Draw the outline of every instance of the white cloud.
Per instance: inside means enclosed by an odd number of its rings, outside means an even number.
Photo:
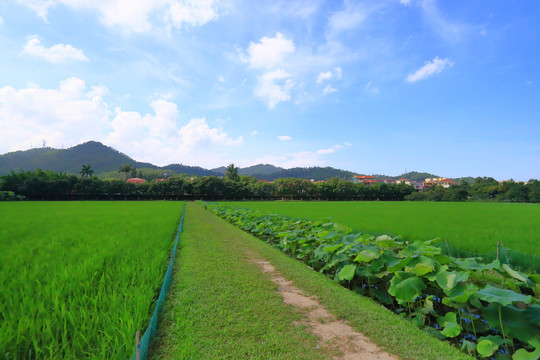
[[[284,38],[281,33],[277,32],[275,38],[262,37],[258,43],[251,42],[247,50],[248,58],[244,60],[249,63],[250,68],[271,69],[282,64],[287,54],[294,53],[295,50],[294,41]]]
[[[221,75],[218,75],[217,80],[218,82],[223,83],[225,82],[225,77],[224,79],[223,75],[219,74]]]
[[[117,0],[99,1],[77,0],[16,0],[20,3],[35,11],[38,16],[47,22],[48,10],[55,5],[64,5],[75,10],[89,11],[98,13],[100,22],[109,27],[117,27],[129,33],[133,32],[140,33],[148,31],[156,27],[171,27],[180,28],[185,24],[193,26],[200,26],[218,18],[215,0],[161,0],[157,1],[139,0]],[[152,23],[150,19],[157,20],[157,23]]]
[[[402,5],[409,6],[411,4],[411,0],[400,0],[400,2]]]
[[[1,26],[4,22],[3,18],[0,16],[0,24]]]
[[[327,72],[322,72],[319,74],[317,79],[317,83],[322,83],[323,81],[331,79],[332,75],[332,72],[330,71],[325,71]]]
[[[321,149],[316,151],[317,154],[328,154],[336,152],[336,149],[332,148],[327,148],[329,149]]]
[[[288,141],[292,140],[291,136],[287,136],[286,135],[282,136],[277,136],[277,138],[281,141]]]
[[[327,85],[324,89],[324,93],[325,95],[337,92],[338,90],[329,85]]]
[[[348,142],[344,142],[345,145],[348,146],[352,146],[352,144]]]
[[[134,111],[124,111],[118,107],[112,112],[102,96],[109,90],[101,86],[92,86],[89,90],[84,81],[78,78],[72,77],[61,82],[57,89],[44,89],[34,86],[18,90],[8,86],[0,88],[0,153],[37,146],[43,139],[52,147],[70,146],[89,140],[100,141],[128,154],[138,160],[164,165],[176,162],[189,163],[200,165],[219,165],[220,156],[208,156],[208,154],[221,154],[225,148],[240,145],[243,141],[242,137],[232,138],[221,128],[210,126],[205,118],[195,118],[183,123],[176,104],[163,98],[153,100],[150,104],[153,113],[142,114]]]
[[[218,152],[220,148],[240,145],[244,140],[241,136],[236,139],[231,138],[223,129],[210,127],[205,118],[192,118],[185,126],[178,127],[179,114],[176,104],[165,100],[158,100],[151,103],[155,114],[148,114],[142,115],[137,112],[122,111],[117,108],[115,117],[111,123],[112,132],[106,137],[105,141],[121,151],[127,152],[138,160],[146,161],[166,165],[171,163],[186,162],[199,165],[217,165],[214,161],[219,158],[208,159],[208,153]]]
[[[93,87],[89,92],[83,80],[73,77],[62,81],[58,89],[43,89],[36,86],[18,90],[8,86],[0,88],[0,152],[29,148],[31,144],[36,145],[44,139],[51,146],[71,145],[86,140],[99,139],[108,128],[108,119],[110,112],[108,106],[100,95],[107,91],[102,87]]]
[[[215,9],[214,0],[186,0],[184,1],[172,1],[170,5],[170,17],[173,24],[179,28],[185,23],[195,26],[200,26],[218,18],[218,15]]]
[[[329,70],[325,72],[320,72],[317,78],[317,83],[322,83],[322,82],[330,80],[335,77],[336,79],[340,79],[342,76],[342,72],[341,68],[337,67],[336,67],[333,72]]]
[[[28,41],[24,47],[23,53],[44,59],[50,62],[55,63],[63,62],[68,60],[89,61],[89,59],[84,55],[83,51],[68,44],[57,44],[47,48],[43,46],[37,36],[33,36]]]
[[[328,25],[328,34],[333,37],[345,31],[358,29],[362,26],[370,14],[375,10],[379,8],[382,4],[378,4],[378,2],[365,2],[349,1],[345,0],[345,4],[344,9],[335,13],[329,18]]]
[[[251,135],[255,136],[256,135],[260,133],[256,130],[253,130],[251,133]]]
[[[258,82],[255,91],[255,95],[264,100],[270,109],[274,108],[279,102],[289,101],[291,98],[290,92],[295,82],[291,79],[291,75],[280,69],[279,69],[265,73],[258,77]]]
[[[423,66],[413,73],[409,74],[405,80],[408,82],[414,82],[425,79],[435,74],[442,72],[445,68],[454,66],[450,60],[446,58],[441,60],[439,57],[435,57],[432,61],[427,61],[424,66]]]
[[[322,155],[334,153],[338,150],[343,148],[343,146],[338,144],[326,149],[321,149],[316,151],[316,154]]]

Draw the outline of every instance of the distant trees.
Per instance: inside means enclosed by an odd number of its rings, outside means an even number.
[[[33,200],[104,199],[110,200],[119,199],[175,199],[236,200],[250,199],[257,200],[330,200],[399,201],[403,200],[422,201],[464,201],[468,200],[522,202],[540,202],[540,181],[533,179],[526,183],[510,181],[499,183],[491,178],[477,178],[472,186],[465,182],[460,185],[453,185],[448,188],[434,186],[423,192],[417,192],[410,184],[378,183],[368,185],[332,178],[325,182],[317,182],[296,178],[282,178],[271,182],[261,181],[252,176],[234,176],[234,171],[230,172],[231,176],[223,178],[214,176],[200,177],[188,177],[184,175],[174,175],[165,180],[153,181],[142,184],[134,184],[118,179],[109,179],[101,180],[85,171],[83,176],[81,168],[81,177],[43,170],[14,172],[0,177],[0,200],[27,198]],[[126,174],[134,169],[129,165],[125,165],[118,171]]]
[[[136,169],[131,165],[129,164],[125,164],[121,166],[118,171],[120,173],[125,173],[125,179],[127,182],[127,177],[128,173],[129,173]]]
[[[236,181],[240,180],[239,173],[238,174],[239,169],[233,164],[229,164],[226,169],[225,178],[229,180]]]
[[[91,177],[94,173],[93,168],[92,170],[91,165],[82,165],[82,170],[81,168],[80,174],[82,178],[89,177]]]

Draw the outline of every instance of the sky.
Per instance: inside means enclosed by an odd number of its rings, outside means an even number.
[[[90,140],[99,141],[139,160],[162,166],[174,163],[212,168],[233,163],[239,168],[264,163],[285,167],[331,166],[364,174],[383,174],[396,176],[407,171],[429,172],[445,177],[480,176],[527,181],[540,175],[540,2],[527,0],[488,0],[462,1],[422,0],[334,1],[170,0],[5,0],[0,2],[0,154],[44,146],[67,148]]]

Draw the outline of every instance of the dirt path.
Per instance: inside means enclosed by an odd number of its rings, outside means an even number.
[[[278,285],[278,293],[282,296],[284,302],[298,308],[298,310],[305,314],[305,320],[300,323],[306,325],[309,331],[319,337],[318,343],[321,348],[326,349],[332,354],[334,359],[353,360],[397,360],[397,358],[381,350],[366,337],[356,331],[344,321],[338,320],[322,306],[315,296],[308,296],[305,294],[290,281],[285,278],[267,261],[259,259],[252,260],[260,266],[264,273],[268,273],[271,277],[271,281]]]

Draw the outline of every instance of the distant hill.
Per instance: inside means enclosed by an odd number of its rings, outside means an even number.
[[[306,168],[297,167],[289,169],[283,169],[277,172],[266,174],[253,174],[257,179],[271,181],[280,178],[299,178],[317,181],[323,180],[327,180],[333,177],[336,177],[343,180],[351,180],[356,173],[344,170],[337,169],[330,167],[310,167]]]
[[[148,163],[135,161],[130,157],[118,151],[99,142],[91,141],[66,149],[43,148],[12,152],[0,156],[0,175],[4,175],[12,171],[24,170],[27,171],[38,169],[75,174],[79,173],[83,164],[90,164],[95,174],[111,172],[116,172],[121,165],[125,164],[129,164],[138,169],[144,168],[149,169],[161,169],[161,167]],[[172,164],[162,168],[172,170],[178,174],[183,174],[199,176],[213,175],[219,176],[220,174],[198,167],[187,166],[178,164]]]
[[[177,174],[184,174],[192,176],[223,176],[227,170],[225,166],[209,170],[201,167],[178,164],[171,164],[163,167],[159,167],[150,163],[140,162],[134,160],[129,156],[99,142],[91,141],[66,149],[38,148],[23,151],[16,151],[0,155],[0,176],[7,174],[11,171],[23,170],[27,171],[39,169],[78,174],[83,164],[90,164],[96,175],[105,176],[113,176],[123,164],[129,164],[143,172],[153,173],[153,170],[169,170]],[[279,178],[300,178],[318,181],[336,177],[343,180],[349,180],[359,173],[328,167],[298,167],[286,169],[267,164],[260,164],[238,169],[240,175],[250,175],[260,180],[272,181]],[[372,175],[377,179],[393,179],[406,178],[412,180],[423,180],[427,178],[440,176],[429,173],[412,171],[398,176]],[[474,182],[474,178],[460,178],[469,182]]]
[[[219,172],[212,170],[208,170],[201,167],[195,166],[190,166],[179,164],[172,164],[162,167],[165,169],[169,169],[173,171],[177,174],[183,174],[197,176],[222,176],[223,174]]]
[[[239,169],[239,175],[266,175],[274,173],[285,169],[268,164],[259,164]],[[211,170],[220,174],[221,175],[225,175],[226,171],[226,167],[222,166]]]
[[[0,155],[0,175],[8,174],[11,170],[23,170],[28,171],[39,169],[78,174],[83,164],[90,164],[95,173],[117,170],[122,164],[130,164],[136,167],[157,168],[155,165],[136,161],[124,154],[99,142],[91,141],[66,149],[56,149],[50,148],[32,149],[25,151],[18,151]]]

